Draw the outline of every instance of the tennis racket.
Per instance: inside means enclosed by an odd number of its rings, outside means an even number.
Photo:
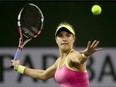
[[[38,36],[41,32],[43,28],[44,17],[42,12],[38,6],[34,4],[30,3],[29,3],[25,5],[20,11],[18,15],[18,24],[17,22],[18,26],[18,30],[20,38],[19,39],[19,44],[13,60],[19,60],[20,56],[24,46],[30,41],[33,39],[37,38]],[[10,67],[13,68],[13,66]]]

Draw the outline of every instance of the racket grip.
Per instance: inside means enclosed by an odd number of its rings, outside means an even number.
[[[19,60],[21,53],[22,50],[21,49],[17,49],[17,51],[16,52],[13,60],[16,60],[14,61]]]
[[[16,52],[13,60],[16,60],[14,61],[19,60],[21,53],[22,50],[18,48]],[[13,65],[9,66],[13,69],[14,69],[14,66]]]

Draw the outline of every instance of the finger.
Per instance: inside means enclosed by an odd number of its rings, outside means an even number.
[[[88,41],[87,48],[90,48],[91,44],[91,41]]]
[[[98,40],[94,40],[91,46],[89,47],[93,48],[97,41]]]
[[[95,48],[99,45],[99,41],[97,41],[94,45],[93,47]]]
[[[13,62],[11,59],[11,64]]]
[[[100,51],[104,48],[97,48],[99,49],[95,49],[95,51]]]
[[[18,70],[14,68],[15,72],[16,71]]]

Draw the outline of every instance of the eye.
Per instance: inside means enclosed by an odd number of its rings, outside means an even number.
[[[71,34],[66,34],[67,37],[71,37]]]
[[[63,35],[61,34],[59,34],[58,37],[63,37]]]

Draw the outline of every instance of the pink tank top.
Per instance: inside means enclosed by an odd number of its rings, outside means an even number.
[[[81,72],[72,70],[68,68],[67,67],[65,64],[64,65],[61,69],[57,68],[55,75],[55,80],[62,85],[60,86],[63,87],[89,87],[89,82],[88,73],[86,72]]]

